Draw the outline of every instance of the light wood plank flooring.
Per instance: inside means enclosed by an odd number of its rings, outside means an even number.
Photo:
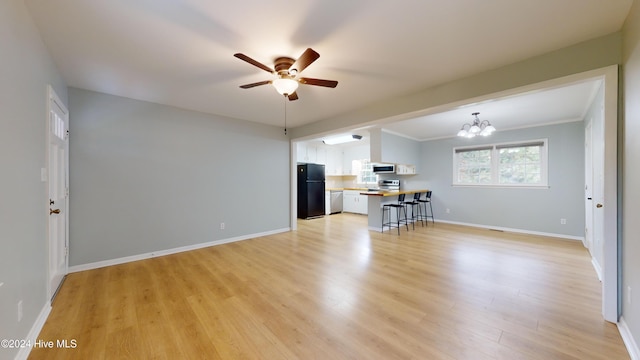
[[[298,221],[300,230],[69,275],[59,293],[39,340],[76,340],[76,349],[33,349],[29,359],[475,359],[630,359],[615,325],[601,319],[601,289],[588,254],[580,242],[486,230],[438,223],[407,232],[382,234],[366,230],[366,216],[341,213],[320,219]]]

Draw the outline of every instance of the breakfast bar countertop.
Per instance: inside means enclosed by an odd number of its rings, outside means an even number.
[[[408,194],[423,193],[428,191],[428,189],[418,189],[414,190],[410,190],[392,191],[367,191],[359,193],[362,195],[375,196],[389,197],[387,196],[396,196],[402,194]]]

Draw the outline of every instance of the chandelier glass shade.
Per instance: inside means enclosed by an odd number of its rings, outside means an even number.
[[[472,138],[478,135],[483,136],[488,136],[492,134],[496,129],[488,120],[480,121],[479,117],[478,119],[479,111],[471,114],[476,117],[472,123],[464,123],[457,135],[457,136],[461,137]]]

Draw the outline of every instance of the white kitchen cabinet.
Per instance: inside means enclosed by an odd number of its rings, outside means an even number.
[[[327,148],[326,151],[326,162],[325,175],[334,175],[338,176],[343,175],[343,169],[342,150],[335,148]]]
[[[352,190],[345,190],[343,193],[343,211],[346,212],[368,215],[368,197],[365,195],[360,195],[360,191]]]
[[[322,164],[326,165],[327,159],[326,153],[326,149],[322,147],[315,147],[316,157],[316,163],[318,164]]]
[[[397,164],[396,165],[396,174],[401,175],[411,175],[416,174],[416,169],[415,165]]]
[[[305,163],[326,164],[327,159],[326,150],[325,148],[317,146],[308,146],[302,143],[297,143],[297,162]]]
[[[330,215],[331,213],[331,192],[328,190],[326,190],[325,193],[325,213],[326,215]]]
[[[368,213],[368,196],[366,195],[358,195],[358,199],[357,203],[358,205],[357,213],[367,215]]]
[[[343,193],[343,212],[346,212],[355,213],[357,209],[357,201],[356,199],[358,195],[356,192],[352,191],[345,190]]]

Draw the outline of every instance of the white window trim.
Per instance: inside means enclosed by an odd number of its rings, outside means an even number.
[[[506,188],[529,189],[548,189],[548,139],[538,139],[488,144],[481,144],[470,146],[453,147],[452,152],[453,172],[452,175],[452,187],[458,187],[481,188]],[[506,145],[511,146],[524,145],[538,142],[542,142],[541,155],[541,184],[502,184],[498,183],[498,148]],[[488,148],[491,147],[491,165],[492,183],[486,184],[477,184],[461,183],[457,182],[457,167],[458,163],[456,154],[459,150]]]

